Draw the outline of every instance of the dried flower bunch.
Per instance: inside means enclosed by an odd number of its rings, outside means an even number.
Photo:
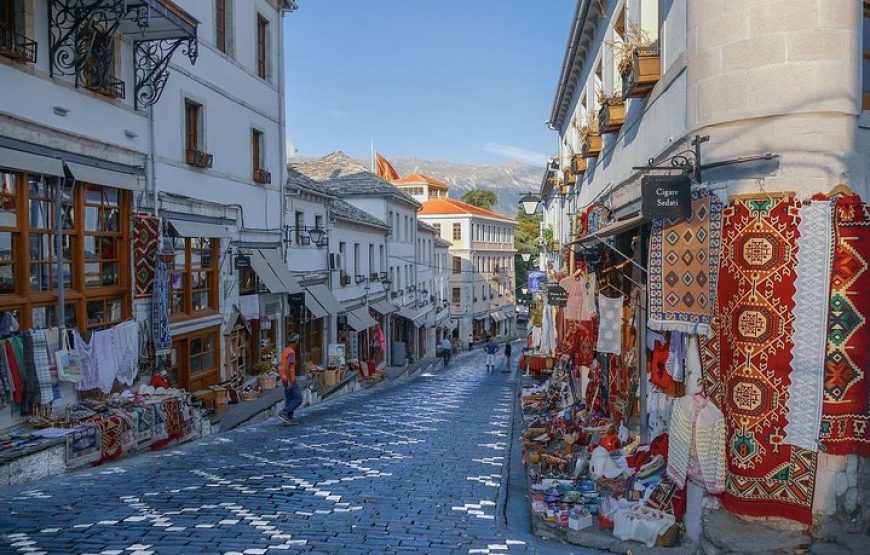
[[[612,51],[617,63],[617,67],[621,75],[627,75],[631,70],[633,62],[634,53],[638,50],[649,48],[653,42],[648,32],[641,27],[640,23],[634,20],[628,19],[626,22],[626,26],[621,40],[609,41],[604,42]]]

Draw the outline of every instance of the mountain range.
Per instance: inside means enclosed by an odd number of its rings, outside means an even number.
[[[462,164],[446,160],[435,160],[420,158],[397,158],[389,160],[401,176],[416,173],[422,173],[442,180],[450,184],[449,197],[458,199],[467,191],[473,189],[488,189],[496,193],[498,200],[495,211],[514,217],[517,213],[519,197],[529,191],[539,191],[544,168],[517,162],[510,162],[499,165]]]

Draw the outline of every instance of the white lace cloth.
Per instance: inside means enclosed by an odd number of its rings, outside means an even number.
[[[138,370],[138,361],[139,327],[135,321],[129,321],[118,325],[112,329],[112,335],[114,346],[114,354],[116,359],[117,373],[117,380],[128,386],[134,383]]]

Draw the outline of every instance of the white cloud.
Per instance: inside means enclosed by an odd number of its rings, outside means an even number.
[[[506,145],[489,142],[483,145],[484,150],[488,152],[511,160],[518,161],[530,164],[541,165],[546,165],[548,157],[545,154],[510,145]]]
[[[348,117],[349,113],[346,112],[341,110],[333,109],[335,110],[329,110],[327,111],[328,115],[335,119],[343,119]]]

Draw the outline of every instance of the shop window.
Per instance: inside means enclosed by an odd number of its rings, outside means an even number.
[[[127,300],[129,277],[128,229],[129,225],[129,196],[125,191],[83,183],[65,186],[61,192],[61,252],[57,253],[55,230],[55,186],[41,177],[30,176],[24,173],[0,172],[0,311],[13,309],[20,311],[22,328],[57,326],[59,322],[56,312],[57,290],[62,282],[66,300],[65,325],[82,329],[97,329],[117,323],[130,316]],[[58,256],[62,257],[62,280],[57,268]]]
[[[220,348],[218,338],[218,327],[181,336],[174,338],[170,360],[170,372],[173,383],[190,391],[195,391],[218,383],[219,375]]]
[[[257,14],[257,72],[258,76],[264,79],[268,78],[268,32],[269,22],[262,15]]]
[[[227,53],[228,48],[227,39],[228,18],[227,9],[227,0],[215,0],[215,46],[222,52]]]
[[[174,319],[187,318],[217,310],[217,258],[218,240],[206,238],[174,238],[173,244],[175,251],[175,263],[169,274],[170,302],[170,313]]]
[[[242,295],[262,293],[268,293],[268,289],[264,286],[255,271],[251,269],[241,269],[239,272],[239,294]]]
[[[453,226],[453,239],[454,241],[458,241],[462,239],[461,224],[462,223],[454,223]]]

